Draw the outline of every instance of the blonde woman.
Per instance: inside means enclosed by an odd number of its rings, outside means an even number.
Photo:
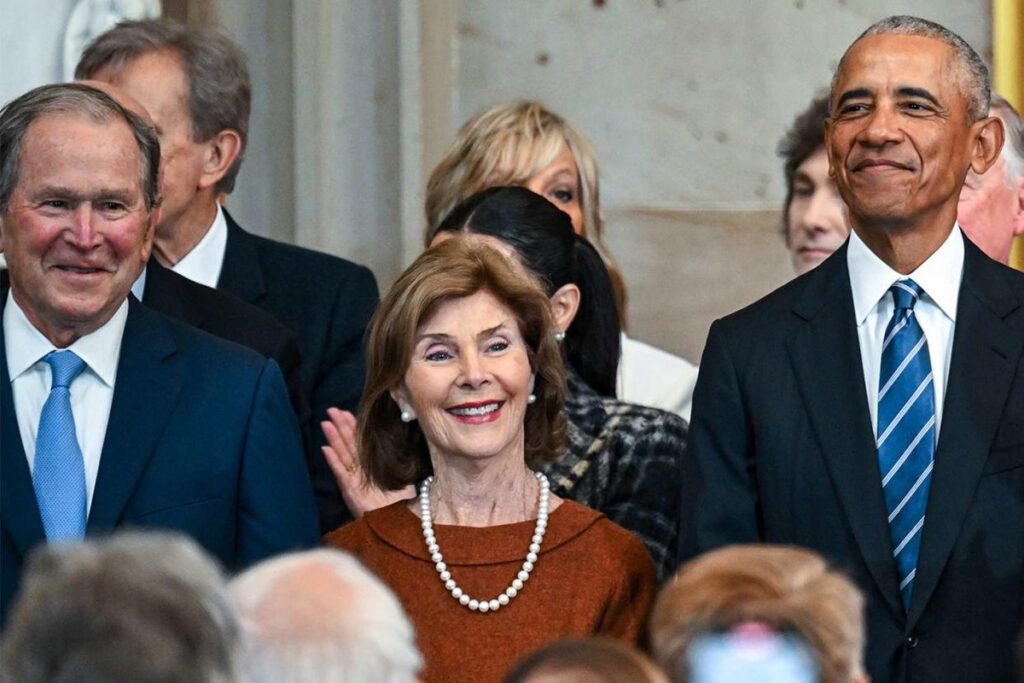
[[[475,116],[464,124],[448,152],[431,174],[426,189],[426,236],[432,235],[439,224],[457,204],[483,189],[503,185],[520,185],[544,196],[570,216],[575,231],[591,241],[604,258],[612,277],[620,319],[625,321],[626,295],[622,277],[603,241],[603,222],[600,211],[598,166],[595,155],[586,140],[571,124],[539,102],[518,101],[496,106]],[[623,332],[617,395],[622,400],[674,412],[688,420],[697,371],[694,365],[669,353],[630,338]]]

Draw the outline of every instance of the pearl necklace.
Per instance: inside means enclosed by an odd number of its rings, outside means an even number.
[[[473,599],[460,588],[452,577],[445,563],[433,530],[429,492],[433,479],[432,475],[425,479],[420,486],[419,495],[421,515],[421,525],[428,552],[445,587],[458,602],[469,609],[481,613],[494,612],[507,605],[522,590],[536,564],[548,521],[549,480],[542,472],[534,472],[540,486],[537,520],[527,555],[520,571],[507,589],[490,601]]]

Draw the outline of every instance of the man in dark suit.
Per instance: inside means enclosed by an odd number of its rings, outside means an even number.
[[[996,161],[1004,137],[1000,121],[988,115],[989,84],[986,66],[964,41],[939,25],[911,17],[891,17],[872,26],[848,49],[836,71],[826,132],[830,171],[848,207],[853,231],[846,245],[818,267],[747,308],[712,324],[696,389],[684,486],[684,556],[731,543],[757,541],[802,545],[817,550],[854,578],[867,597],[867,671],[874,682],[1008,681],[1012,676],[1012,643],[1021,622],[1024,593],[1024,276],[989,259],[964,237],[956,222],[958,192],[968,171],[982,173]]]
[[[370,270],[336,257],[269,240],[244,231],[217,201],[233,189],[245,149],[250,105],[250,83],[244,55],[230,39],[213,29],[189,29],[170,21],[124,22],[96,39],[82,55],[75,76],[109,82],[140,102],[156,122],[164,157],[162,214],[155,234],[154,255],[162,264],[191,279],[229,293],[270,313],[298,335],[301,349],[303,385],[314,425],[327,418],[327,407],[336,406],[354,411],[361,394],[364,375],[363,334],[378,301],[376,283]],[[323,530],[333,529],[348,517],[335,481],[319,447],[325,443],[317,428],[307,447]]]
[[[79,84],[41,86],[12,102],[0,112],[0,245],[7,259],[11,287],[2,303],[0,346],[0,620],[17,588],[23,560],[35,545],[130,525],[177,529],[192,536],[227,567],[239,567],[277,553],[318,543],[315,510],[303,463],[297,423],[276,364],[248,350],[183,325],[141,306],[129,293],[149,254],[157,213],[158,142],[151,128],[102,92]]]

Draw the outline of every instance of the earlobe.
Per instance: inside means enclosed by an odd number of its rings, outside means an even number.
[[[400,419],[404,422],[410,422],[416,418],[415,414],[408,399],[407,391],[403,385],[399,385],[390,389],[389,393],[393,401],[395,402],[400,413]]]
[[[1001,120],[995,116],[990,116],[977,122],[971,127],[975,129],[973,151],[971,162],[971,170],[980,175],[986,172],[997,160],[1004,144],[1004,126]]]

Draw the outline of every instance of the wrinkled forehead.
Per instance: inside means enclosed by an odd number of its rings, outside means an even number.
[[[872,97],[876,97],[909,89],[925,90],[935,96],[955,97],[961,94],[963,70],[956,58],[952,47],[939,39],[914,35],[885,34],[868,36],[855,42],[844,56],[837,73],[831,101],[833,112],[838,103],[852,93]]]

